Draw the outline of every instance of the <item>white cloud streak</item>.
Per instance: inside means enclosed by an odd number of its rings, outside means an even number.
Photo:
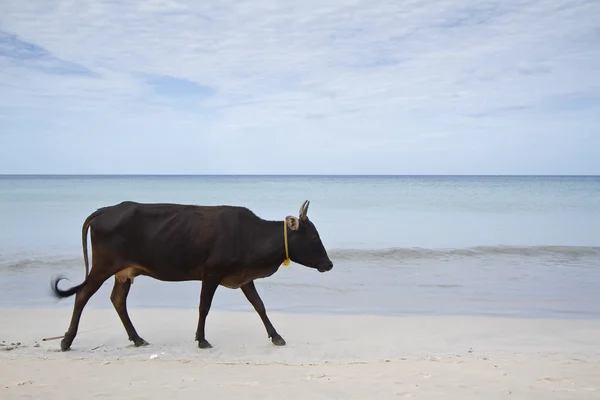
[[[1,2],[0,29],[46,50],[53,58],[92,70],[95,75],[54,73],[39,68],[39,61],[22,62],[0,51],[0,156],[0,172],[156,173],[600,173],[600,32],[597,27],[600,3],[592,1],[409,1],[241,2],[41,0],[24,2]],[[179,77],[213,89],[214,94],[178,108],[178,98],[164,99],[143,78],[147,75]],[[31,143],[43,136],[45,146]]]

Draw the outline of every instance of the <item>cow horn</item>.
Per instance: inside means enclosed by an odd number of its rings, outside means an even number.
[[[306,219],[307,217],[307,213],[310,202],[307,199],[302,205],[300,209],[299,215],[302,220]]]

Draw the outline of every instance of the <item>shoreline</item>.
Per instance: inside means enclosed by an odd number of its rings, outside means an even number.
[[[420,316],[428,315],[445,316],[463,316],[510,317],[523,319],[540,318],[557,318],[569,320],[600,319],[600,271],[597,267],[598,255],[570,256],[571,249],[559,258],[547,255],[518,257],[492,251],[491,256],[462,256],[458,259],[437,259],[438,253],[425,260],[404,259],[404,249],[399,259],[389,260],[385,258],[375,262],[339,261],[331,273],[324,274],[296,265],[281,269],[271,277],[255,281],[257,289],[268,311],[297,314],[340,315]],[[51,260],[46,264],[36,265],[36,260],[0,270],[0,308],[30,309],[43,308],[55,309],[72,308],[74,298],[55,301],[50,290],[51,277],[60,274],[66,276],[71,282],[60,282],[63,288],[83,282],[85,272],[77,257],[77,265],[64,266],[60,260]],[[132,288],[128,300],[129,307],[194,310],[198,307],[201,281],[165,282],[141,276]],[[254,311],[240,290],[218,288],[213,303],[214,310],[222,311]],[[89,301],[88,308],[113,309],[109,299],[113,283],[109,278]]]
[[[268,314],[279,314],[308,317],[312,316],[319,317],[363,317],[398,318],[472,318],[477,319],[525,321],[537,320],[558,321],[600,321],[600,313],[566,312],[559,313],[555,312],[550,316],[540,313],[516,313],[511,311],[501,312],[478,312],[471,310],[465,310],[461,312],[441,312],[437,313],[416,311],[394,312],[376,312],[372,310],[358,311],[350,309],[317,309],[309,307],[300,307],[296,309],[266,304]],[[3,310],[12,311],[33,311],[37,310],[58,311],[71,311],[73,307],[72,299],[64,304],[54,304],[50,305],[46,302],[36,302],[13,305],[0,303],[0,314]],[[128,307],[129,311],[135,309],[139,310],[169,312],[173,311],[196,312],[199,305],[145,305],[137,304]],[[226,305],[212,304],[211,313],[215,312],[227,314],[255,314],[256,312],[251,305],[242,303],[233,305]],[[106,304],[88,304],[85,309],[103,312],[115,312],[109,299]]]
[[[347,398],[351,399],[411,397],[432,398],[500,398],[510,394],[517,398],[594,399],[600,390],[600,320],[531,319],[445,316],[330,316],[268,312],[272,323],[288,343],[283,348],[272,345],[257,314],[252,312],[210,311],[205,332],[213,349],[198,349],[194,340],[198,310],[131,307],[129,314],[139,334],[151,344],[147,347],[133,348],[115,311],[85,308],[77,336],[69,352],[60,352],[60,340],[42,342],[41,338],[62,335],[69,324],[71,309],[0,310],[0,339],[6,347],[15,342],[13,350],[0,350],[0,390],[4,398],[36,397],[48,399],[109,397],[114,398],[163,398],[178,390],[177,398],[198,398],[209,394],[226,399],[247,395],[265,398]]]

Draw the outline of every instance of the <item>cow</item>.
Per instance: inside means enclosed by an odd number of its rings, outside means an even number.
[[[59,276],[52,279],[51,287],[55,297],[64,298],[76,294],[69,327],[61,341],[61,351],[68,351],[76,336],[82,312],[87,302],[108,278],[114,275],[114,286],[110,298],[130,340],[136,347],[149,345],[137,332],[128,316],[126,300],[135,277],[142,275],[163,281],[177,282],[186,281],[201,281],[198,322],[195,339],[202,350],[213,346],[205,339],[205,323],[218,285],[233,289],[240,288],[261,319],[269,337],[274,345],[283,347],[286,343],[269,320],[263,302],[256,289],[254,280],[271,276],[283,265],[293,262],[323,272],[330,271],[333,266],[316,228],[306,214],[310,203],[307,199],[300,208],[298,217],[288,216],[282,221],[264,220],[246,207],[227,205],[208,206],[165,203],[143,203],[127,201],[97,209],[85,219],[82,229],[82,246],[86,273],[83,283],[67,289],[58,289],[58,283],[64,278]],[[89,229],[92,251],[92,268],[89,268],[87,241]]]

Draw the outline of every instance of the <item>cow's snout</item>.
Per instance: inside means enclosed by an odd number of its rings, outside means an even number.
[[[333,267],[333,263],[330,261],[328,261],[327,265],[317,269],[319,270],[317,271],[321,272],[325,272],[330,271]]]

